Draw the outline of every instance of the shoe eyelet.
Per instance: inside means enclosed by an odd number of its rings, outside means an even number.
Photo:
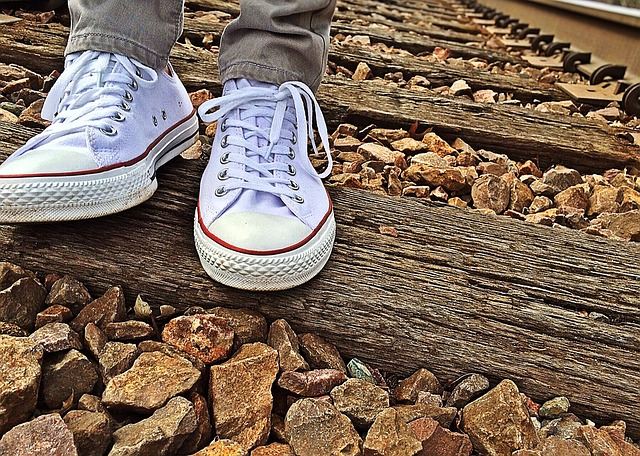
[[[220,158],[220,163],[222,164],[226,164],[230,163],[229,158],[229,154],[227,153],[228,154],[223,154]]]
[[[215,196],[220,197],[221,197],[225,196],[228,192],[228,190],[224,187],[217,187],[215,191]]]
[[[135,73],[137,77],[142,77],[142,74],[140,70],[136,68],[136,69]]]
[[[292,179],[288,185],[289,188],[295,191],[299,190],[300,188],[298,184],[294,181]]]
[[[222,132],[226,132],[228,128],[227,124],[227,120],[226,119],[222,122],[221,126],[221,130]]]
[[[123,122],[125,119],[124,115],[119,112],[118,112],[110,118],[113,120],[119,122]]]
[[[133,97],[131,93],[129,91],[125,91],[124,99],[129,102],[131,102],[133,101]]]
[[[297,173],[296,169],[292,165],[288,165],[288,169],[287,173],[291,176],[295,176]]]
[[[222,181],[229,179],[228,170],[226,169],[222,169],[218,174],[218,179]]]
[[[289,149],[288,157],[289,159],[294,160],[296,158],[296,154],[294,149],[292,148]]]
[[[163,120],[167,120],[167,114],[165,110],[162,110],[162,118]]]
[[[156,117],[157,116],[153,116],[153,118],[152,118],[154,126],[158,127],[156,126],[158,126],[158,121]]]
[[[104,134],[108,136],[114,136],[117,134],[117,130],[111,126],[110,125],[108,129],[102,128],[100,128],[100,131]]]
[[[134,91],[137,91],[138,89],[138,85],[137,81],[133,80],[133,82],[129,83],[128,86],[130,88]]]
[[[304,199],[303,197],[299,195],[295,195],[293,198],[294,201],[299,204],[303,204],[304,203]]]
[[[228,147],[228,136],[224,136],[221,141],[221,147],[224,148]]]
[[[127,103],[123,101],[120,106],[121,109],[127,112],[129,112],[131,110],[131,106]]]
[[[295,133],[293,133],[291,141],[294,145],[297,144],[297,137]]]

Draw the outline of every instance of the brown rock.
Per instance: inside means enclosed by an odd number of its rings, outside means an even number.
[[[362,81],[373,78],[373,73],[370,67],[366,63],[360,62],[357,67],[352,77],[353,81]]]
[[[558,165],[545,173],[543,177],[543,183],[554,188],[556,192],[560,192],[569,188],[583,183],[583,179],[578,171]]]
[[[300,353],[299,341],[295,333],[288,323],[284,320],[280,319],[273,322],[270,328],[267,341],[268,345],[277,350],[279,356],[280,372],[284,372],[304,370],[308,370],[309,366]]]
[[[447,399],[446,404],[447,407],[452,407],[461,408],[490,388],[489,380],[485,376],[478,374],[472,374],[462,380],[456,385]]]
[[[429,146],[423,142],[416,140],[412,138],[404,138],[397,141],[392,142],[391,145],[394,150],[401,152],[405,154],[414,154],[422,152],[429,152]]]
[[[272,443],[271,445],[256,448],[251,452],[251,456],[296,456],[292,449],[290,445],[281,443]]]
[[[7,431],[13,426],[29,418],[32,414],[36,405],[39,385],[41,377],[41,366],[43,355],[42,348],[36,343],[28,338],[5,336],[0,336],[0,381],[0,435]]]
[[[5,434],[0,441],[0,454],[4,456],[79,456],[74,444],[73,435],[58,413],[40,416],[29,422],[16,426]]]
[[[405,456],[416,455],[422,450],[422,444],[416,437],[404,420],[400,417],[394,408],[388,408],[380,412],[368,432],[364,444],[364,456]]]
[[[223,438],[231,439],[237,442],[247,451],[253,447],[265,444],[269,436],[273,403],[271,389],[278,372],[278,352],[264,343],[244,344],[233,357],[221,365],[211,366],[209,394],[210,403],[214,411],[215,430]]]
[[[372,160],[381,161],[386,164],[392,165],[404,162],[405,157],[402,152],[394,151],[384,146],[374,143],[363,143],[358,149],[358,153],[364,156],[368,160]]]
[[[538,445],[539,440],[527,409],[520,396],[517,386],[511,380],[505,380],[486,394],[466,406],[463,411],[462,428],[469,436],[475,449],[490,456],[510,455],[514,451],[521,449],[534,449]]]
[[[370,426],[381,411],[389,407],[389,396],[387,392],[381,388],[361,379],[349,379],[344,383],[336,387],[331,391],[330,395],[336,408],[342,413],[349,417],[356,426],[362,428]]]
[[[18,280],[8,288],[0,292],[0,321],[2,321],[15,324],[28,331],[33,329],[37,315],[42,308],[46,295],[46,289],[34,279],[30,277],[26,277]]]
[[[205,89],[202,89],[195,92],[190,93],[189,96],[194,107],[194,108],[198,108],[200,106],[205,102],[213,98],[213,94],[209,90]]]
[[[529,215],[525,217],[525,220],[530,223],[542,225],[547,226],[553,226],[553,225],[558,217],[558,209],[554,208],[545,211]]]
[[[123,373],[130,369],[138,356],[139,351],[135,344],[129,344],[118,342],[107,342],[99,353],[98,357],[100,374],[105,385],[114,377]]]
[[[570,439],[565,439],[558,437],[550,437],[545,439],[542,445],[542,456],[554,456],[558,455],[567,456],[591,456],[591,452],[579,441]]]
[[[577,435],[577,439],[583,443],[594,456],[640,456],[640,450],[636,447],[611,435],[607,430],[597,429],[592,426],[581,426],[578,430]]]
[[[588,186],[584,183],[579,185],[573,186],[566,189],[557,194],[554,198],[554,202],[559,210],[565,211],[574,209],[586,211],[588,208],[590,195],[589,194]]]
[[[460,198],[459,197],[455,197],[447,200],[447,204],[450,206],[461,208],[466,208],[468,207],[468,203]]]
[[[286,433],[289,439],[289,443],[297,456],[351,456],[361,455],[362,441],[349,419],[338,411],[334,406],[325,401],[317,399],[303,399],[294,403],[289,410],[285,419]]]
[[[308,333],[302,335],[299,340],[302,352],[312,368],[317,369],[335,369],[347,373],[346,366],[337,348],[318,335]]]
[[[594,226],[600,229],[606,236],[624,240],[631,240],[636,241],[640,240],[640,210],[636,210],[620,214],[603,214],[599,216],[594,223]]]
[[[406,423],[422,418],[432,418],[446,428],[450,427],[457,414],[457,409],[452,407],[441,407],[423,403],[412,405],[402,405],[393,407]]]
[[[154,329],[147,323],[139,321],[131,320],[129,321],[108,323],[105,328],[105,333],[108,339],[118,341],[126,341],[142,339],[149,337],[154,333]]]
[[[200,314],[175,318],[166,325],[162,333],[162,341],[167,343],[199,359],[206,364],[211,364],[227,357],[232,349],[234,338],[234,332],[229,324],[225,319],[209,315]]]
[[[438,168],[448,168],[449,166],[448,161],[433,152],[426,152],[424,153],[420,153],[411,157],[411,165],[425,165]]]
[[[616,213],[621,211],[621,207],[623,194],[621,189],[604,185],[596,185],[593,190],[589,200],[587,215],[591,216],[606,213]]]
[[[204,363],[199,359],[172,346],[161,342],[149,340],[145,340],[138,344],[138,349],[142,352],[160,352],[170,356],[176,357],[180,359],[189,361],[197,369],[204,374],[206,367]]]
[[[535,163],[529,160],[528,160],[522,164],[518,164],[518,175],[532,175],[539,178],[543,178],[543,174]]]
[[[488,162],[480,162],[476,167],[478,173],[482,175],[487,174],[492,174],[499,177],[509,172],[509,168],[507,164]]]
[[[530,188],[519,180],[515,179],[511,184],[509,209],[515,211],[522,213],[524,209],[530,206],[534,200],[534,195]]]
[[[109,417],[102,413],[83,410],[72,410],[65,415],[64,422],[73,435],[73,440],[79,454],[83,456],[103,456],[107,451],[111,443],[112,437],[112,429]]]
[[[53,284],[45,302],[49,305],[59,305],[68,307],[75,315],[87,304],[91,301],[91,297],[85,286],[80,282],[69,276],[64,276]]]
[[[105,406],[102,403],[100,397],[94,395],[88,394],[83,394],[78,401],[78,410],[82,410],[94,412],[98,412],[109,416],[109,413]]]
[[[452,84],[450,88],[453,95],[456,96],[465,95],[469,95],[473,92],[471,88],[466,81],[461,79],[462,80],[457,80]]]
[[[374,128],[368,133],[368,137],[383,143],[387,144],[391,144],[392,142],[407,138],[410,136],[408,132],[404,130],[400,129],[395,129]]]
[[[101,353],[108,341],[106,334],[97,326],[93,323],[89,323],[85,328],[84,333],[84,342],[87,349],[92,353],[95,358],[99,358]]]
[[[453,154],[457,151],[435,133],[428,133],[423,137],[423,142],[428,146],[429,150],[437,154],[442,157]]]
[[[425,198],[429,196],[430,192],[430,188],[427,186],[415,186],[411,185],[403,189],[403,196],[407,196],[419,198]]]
[[[263,315],[256,311],[248,309],[233,309],[218,307],[207,311],[212,315],[226,320],[235,334],[234,351],[244,344],[259,342],[265,342],[267,337],[268,327],[267,321]]]
[[[552,207],[553,203],[548,197],[542,196],[536,196],[531,203],[529,207],[529,212],[533,214],[546,211]]]
[[[74,331],[65,323],[50,323],[34,331],[35,332],[29,337],[41,346],[45,353],[52,353],[73,349],[82,350],[82,345],[79,334]]]
[[[622,187],[621,190],[622,196],[621,207],[621,211],[625,212],[640,209],[640,192],[628,187]]]
[[[339,151],[346,154],[352,154],[349,156],[343,156],[342,158],[338,157],[341,161],[365,161],[364,157],[356,152],[361,145],[362,145],[362,141],[352,136],[348,136],[343,138],[338,138],[335,140],[333,145],[335,150]]]
[[[493,211],[498,214],[503,213],[509,206],[511,190],[508,184],[502,179],[496,176],[490,174],[486,174],[479,177],[475,182],[472,188],[472,197],[474,206],[479,209],[488,209]]]
[[[196,429],[187,440],[180,449],[180,454],[189,454],[194,453],[199,449],[205,447],[211,441],[212,433],[212,426],[207,401],[203,396],[195,392],[192,392],[189,397],[193,404],[195,413],[197,426]]]
[[[448,191],[455,192],[459,192],[469,188],[473,181],[473,175],[469,173],[469,169],[465,168],[437,168],[425,165],[416,164],[418,165],[412,165],[404,171],[403,178],[407,179],[413,182],[422,182],[427,184],[433,188],[441,186]],[[475,173],[475,168],[472,172]]]
[[[427,392],[419,392],[418,397],[415,404],[426,404],[438,407],[443,407],[443,399],[441,395],[434,394]]]
[[[23,278],[35,278],[34,274],[29,271],[25,270],[19,266],[8,262],[0,262],[0,291],[10,287],[12,285],[19,280]]]
[[[247,452],[243,449],[241,445],[231,440],[224,439],[215,441],[205,448],[194,454],[191,456],[247,456]]]
[[[399,176],[400,170],[397,171],[392,169],[389,173],[387,177],[387,191],[390,196],[400,196],[403,190],[403,186]]]
[[[304,397],[319,397],[327,394],[335,387],[345,382],[348,379],[345,373],[341,371],[330,369],[323,369],[304,372],[296,372],[290,371],[282,373],[278,381],[278,386],[294,394]]]
[[[197,426],[196,417],[193,405],[186,399],[182,397],[174,397],[163,407],[155,411],[152,416],[136,423],[127,425],[119,429],[113,434],[114,444],[108,456],[162,456],[175,454],[186,439],[195,431]]]
[[[38,99],[30,104],[27,108],[22,111],[19,117],[19,123],[28,127],[41,128],[45,128],[50,125],[50,122],[45,120],[41,118],[41,113],[44,103],[44,99]]]
[[[0,321],[0,335],[3,335],[15,337],[26,337],[29,333],[17,325],[10,323]]]
[[[67,352],[58,353],[46,359],[43,366],[42,373],[41,398],[45,405],[50,409],[60,409],[67,399],[73,395],[73,404],[85,393],[91,393],[97,382],[98,376],[95,366],[79,351],[73,349]]]
[[[417,456],[429,456],[433,455],[444,456],[470,456],[474,449],[468,436],[464,434],[452,432],[440,426],[437,421],[429,418],[423,418],[409,423],[410,428],[418,439],[422,444],[422,449]]]
[[[112,287],[101,297],[93,301],[82,309],[71,323],[72,329],[79,333],[83,332],[85,326],[89,323],[94,323],[103,330],[109,322],[122,321],[126,318],[124,291],[119,287]]]
[[[552,197],[559,192],[556,188],[543,182],[542,180],[537,179],[532,181],[529,185],[534,194],[540,196]]]
[[[36,316],[35,327],[38,328],[50,323],[65,323],[69,321],[73,318],[73,314],[69,308],[59,305],[53,305],[40,312]]]
[[[492,104],[496,103],[496,100],[499,94],[490,89],[483,89],[485,90],[480,90],[473,93],[474,102],[479,103],[488,103]]]
[[[426,369],[420,369],[409,377],[400,382],[394,391],[394,396],[397,401],[402,402],[416,402],[419,392],[426,392],[438,394],[442,391],[440,383],[432,373]]]
[[[103,396],[103,403],[111,409],[147,412],[158,409],[166,404],[170,399],[191,389],[200,378],[200,372],[187,360],[169,356],[159,352],[141,353],[131,368],[125,372],[112,378],[106,386]]]

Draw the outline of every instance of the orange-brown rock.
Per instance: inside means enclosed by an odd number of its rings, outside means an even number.
[[[104,329],[108,323],[125,320],[126,316],[124,292],[120,287],[113,287],[106,291],[104,295],[88,304],[80,311],[74,320],[69,324],[77,333],[82,333],[85,326],[89,323],[93,323],[102,329]]]
[[[305,372],[296,372],[290,371],[282,373],[278,381],[278,386],[294,394],[304,397],[319,397],[327,394],[335,387],[343,383],[347,380],[346,374],[342,371],[331,369],[321,369]]]
[[[208,446],[194,454],[191,456],[247,456],[247,452],[243,449],[241,445],[231,440],[225,439],[215,441]]]
[[[486,174],[479,177],[472,186],[472,197],[474,206],[479,209],[488,209],[493,211],[498,214],[502,213],[508,208],[510,200],[511,192],[510,186],[501,178],[491,174]]]
[[[470,456],[473,450],[471,442],[467,435],[453,432],[440,426],[438,422],[430,418],[423,418],[409,423],[410,428],[414,434],[422,444],[422,449],[416,456],[429,456],[433,455],[444,456]]]
[[[268,345],[277,350],[279,358],[280,372],[308,370],[309,366],[300,353],[300,349],[298,337],[288,323],[284,319],[280,319],[273,322],[270,327],[267,341]]]
[[[18,425],[6,433],[0,441],[0,455],[7,456],[78,456],[71,431],[67,427],[60,415],[56,413],[38,417],[28,422]]]
[[[431,372],[426,369],[420,369],[409,377],[399,382],[398,386],[394,389],[394,396],[397,401],[402,402],[410,402],[415,403],[420,392],[427,392],[435,394],[441,393],[442,388],[437,378]]]
[[[175,318],[165,325],[162,335],[163,342],[181,350],[209,365],[227,357],[231,351],[234,341],[234,332],[227,320],[210,315],[198,314],[199,315],[183,316]]]
[[[417,455],[422,449],[422,443],[415,435],[411,429],[394,408],[387,408],[378,414],[374,422],[368,432],[364,444],[364,456],[384,456]]]
[[[46,295],[46,290],[41,284],[31,277],[26,277],[18,280],[4,290],[0,291],[0,321],[14,324],[26,330],[33,330],[37,315],[41,311]]]
[[[336,387],[331,391],[330,395],[336,408],[350,418],[355,425],[360,428],[364,428],[371,425],[379,413],[383,410],[389,407],[389,395],[385,390],[367,381],[360,379],[349,379],[344,383]]]
[[[428,133],[423,137],[423,142],[428,146],[429,150],[437,154],[442,157],[456,153],[456,149],[452,147],[435,133]]]
[[[336,346],[328,342],[318,335],[308,333],[300,336],[299,340],[302,352],[312,368],[317,369],[335,369],[347,373],[346,366]]]
[[[251,456],[296,456],[292,449],[290,445],[282,443],[273,443],[266,446],[259,447],[255,449],[251,452]]]
[[[235,355],[223,364],[211,366],[209,393],[210,404],[214,411],[215,432],[223,438],[231,439],[240,444],[245,451],[266,443],[270,432],[273,401],[271,390],[279,369],[277,351],[263,343],[244,344]]]
[[[535,449],[539,442],[536,430],[530,418],[529,413],[520,396],[517,386],[511,380],[505,380],[486,394],[466,406],[463,410],[462,428],[471,440],[476,451],[492,456],[509,456],[512,452],[522,449]]]

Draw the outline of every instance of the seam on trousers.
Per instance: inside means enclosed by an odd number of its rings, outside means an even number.
[[[254,67],[258,69],[277,73],[281,75],[286,79],[295,81],[303,79],[301,75],[284,69],[270,66],[250,61],[243,61],[239,62],[235,62],[224,67],[219,70],[221,75],[231,72],[234,68],[245,65],[250,67]],[[223,80],[227,78],[223,76]],[[221,81],[226,83],[226,80]]]
[[[136,41],[131,40],[114,35],[99,33],[89,32],[77,34],[69,38],[69,43],[73,42],[78,41],[83,38],[93,37],[92,36],[104,38],[108,38],[125,43],[132,45],[152,55],[158,59],[164,60],[163,56],[156,52],[141,44]]]
[[[326,41],[324,36],[320,33],[315,32],[313,28],[313,21],[318,12],[311,14],[309,29],[312,33],[318,36],[322,39],[323,47],[323,59],[321,67],[320,73],[313,81],[312,87],[318,87],[323,79],[324,74],[326,70],[326,62],[328,57],[329,45]],[[333,0],[328,0],[326,4],[320,11],[327,9]]]

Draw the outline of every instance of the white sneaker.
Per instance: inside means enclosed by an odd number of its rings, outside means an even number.
[[[195,219],[195,242],[204,269],[216,281],[236,288],[263,291],[288,289],[303,284],[319,273],[329,259],[334,241],[336,228],[331,201],[320,179],[330,174],[332,165],[327,129],[321,110],[311,90],[301,82],[289,82],[279,86],[240,79],[226,82],[223,97],[204,103],[199,110],[204,122],[219,121],[210,160],[202,178],[199,201]],[[314,116],[328,162],[328,168],[319,176],[312,166],[307,151],[309,137],[317,153],[313,132]],[[214,108],[219,108],[212,114],[207,113]]]
[[[139,204],[151,197],[157,187],[156,170],[193,144],[198,134],[197,116],[186,91],[176,75],[158,72],[124,56],[93,51],[68,55],[64,71],[51,90],[44,105],[42,117],[52,121],[51,125],[10,156],[0,167],[0,223],[45,222],[93,218],[122,211]]]

